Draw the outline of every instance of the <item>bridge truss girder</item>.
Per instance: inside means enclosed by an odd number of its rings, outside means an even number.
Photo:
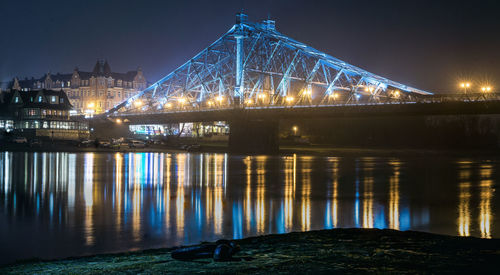
[[[362,102],[411,101],[418,97],[432,94],[387,79],[368,72],[316,50],[281,34],[267,24],[242,21],[233,26],[229,31],[208,47],[184,64],[137,95],[114,107],[110,112],[136,113],[141,112],[167,112],[172,110],[196,108],[232,108],[308,106],[338,104],[358,104]],[[238,76],[242,82],[238,85]],[[236,43],[239,38],[242,43]]]

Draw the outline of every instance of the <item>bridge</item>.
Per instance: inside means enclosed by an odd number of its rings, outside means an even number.
[[[218,121],[228,121],[230,125],[230,147],[232,151],[277,151],[277,132],[279,120],[284,118],[325,117],[367,115],[396,115],[400,113],[435,113],[443,112],[441,105],[453,102],[454,110],[470,110],[471,114],[477,112],[476,104],[483,102],[496,102],[500,96],[493,93],[467,94],[440,96],[387,79],[347,63],[290,38],[277,31],[273,19],[258,23],[249,21],[246,14],[238,13],[236,23],[229,31],[187,62],[143,91],[109,110],[106,116],[126,119],[132,123],[156,123]]]

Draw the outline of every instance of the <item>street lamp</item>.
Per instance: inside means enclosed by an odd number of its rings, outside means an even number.
[[[483,87],[481,88],[482,92],[489,92],[493,89],[489,86],[485,86],[487,87]]]
[[[338,93],[333,93],[329,95],[329,96],[335,100],[338,99],[339,95]]]
[[[294,132],[294,136],[297,136],[298,127],[297,126],[293,126],[292,129]]]
[[[459,85],[463,88],[465,94],[467,93],[467,89],[471,87],[471,84],[468,82],[463,82]]]
[[[121,124],[122,120],[121,122],[121,119],[116,119],[116,123],[119,124]]]
[[[138,107],[142,106],[142,101],[140,100],[136,100],[134,103],[135,106]]]
[[[292,103],[294,101],[294,97],[292,96],[287,96],[285,99],[287,103]]]

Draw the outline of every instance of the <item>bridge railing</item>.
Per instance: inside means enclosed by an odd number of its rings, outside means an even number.
[[[446,94],[424,95],[416,97],[386,98],[368,98],[364,100],[336,100],[328,102],[293,104],[255,104],[239,105],[223,104],[208,106],[199,104],[195,105],[191,105],[187,104],[181,107],[177,106],[173,106],[169,108],[163,108],[159,109],[146,106],[142,106],[128,109],[123,112],[116,112],[109,115],[116,116],[141,115],[169,113],[202,112],[224,111],[234,109],[247,109],[251,110],[260,109],[310,108],[318,108],[342,106],[354,106],[381,105],[408,104],[423,104],[453,102],[477,102],[500,101],[500,93],[463,93],[459,94]]]

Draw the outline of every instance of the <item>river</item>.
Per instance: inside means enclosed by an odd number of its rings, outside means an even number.
[[[266,234],[342,227],[383,228],[424,231],[441,234],[487,238],[500,237],[500,223],[497,217],[500,201],[495,191],[500,181],[500,160],[492,157],[461,158],[448,156],[416,157],[353,157],[289,155],[275,156],[238,156],[212,153],[47,153],[0,152],[0,264],[31,258],[47,259],[175,246],[225,238],[230,239]]]

